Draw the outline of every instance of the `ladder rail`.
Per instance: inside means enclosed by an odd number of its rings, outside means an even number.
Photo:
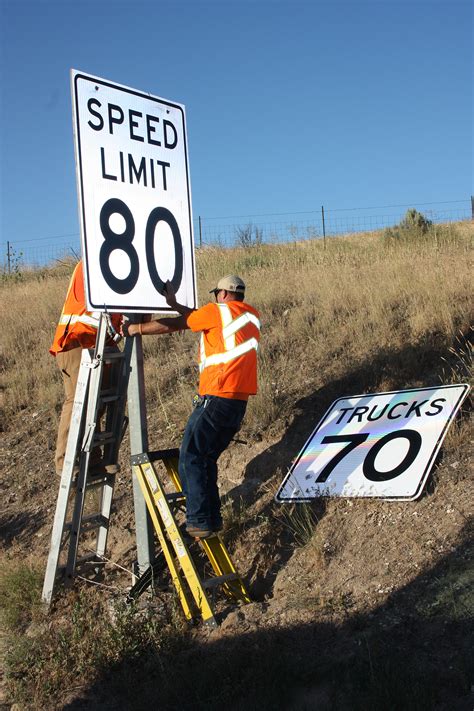
[[[66,584],[72,584],[78,555],[86,491],[87,477],[99,415],[99,408],[100,390],[103,374],[104,361],[103,355],[107,333],[106,319],[101,315],[93,356],[87,365],[91,370],[89,389],[89,395],[87,401],[86,420],[79,459],[80,470],[78,475],[76,496],[74,504],[70,534],[70,539],[66,567]]]
[[[86,494],[86,488],[87,468],[89,464],[90,452],[86,452],[85,456],[81,456],[79,472],[76,487],[76,493],[70,527],[69,542],[69,547],[67,555],[66,570],[66,583],[70,585],[74,576],[79,547],[79,543],[82,525],[82,519]]]
[[[48,605],[51,601],[58,567],[67,509],[71,487],[78,441],[86,410],[86,398],[88,391],[91,370],[85,366],[90,360],[90,353],[84,349],[81,359],[81,363],[72,411],[70,426],[63,469],[60,484],[51,537],[50,551],[48,557],[42,593],[42,601]]]
[[[103,557],[105,553],[109,527],[112,504],[113,496],[115,475],[112,481],[111,477],[108,477],[102,488],[100,509],[100,513],[103,523],[99,528],[97,532],[97,536],[96,549],[97,555]]]
[[[138,481],[144,481],[149,489],[149,495],[147,503],[150,512],[154,509],[153,521],[158,534],[165,529],[179,565],[181,569],[195,603],[205,623],[212,626],[217,626],[208,596],[202,584],[190,554],[166,497],[166,494],[152,465],[148,460],[148,456],[144,453],[132,458],[132,465],[134,465],[135,471],[139,470],[141,475]],[[156,528],[156,519],[163,524]],[[179,598],[184,609],[182,597]],[[168,547],[167,539],[163,536]]]
[[[171,574],[173,585],[174,585],[183,609],[186,619],[191,620],[193,616],[191,608],[191,604],[187,595],[180,571],[176,564],[171,547],[166,538],[165,533],[156,508],[153,502],[153,497],[140,465],[131,466],[139,483],[162,550],[164,556]]]

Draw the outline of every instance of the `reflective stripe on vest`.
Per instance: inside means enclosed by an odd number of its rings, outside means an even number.
[[[251,338],[236,346],[235,341],[235,333],[250,323],[252,323],[260,332],[260,321],[255,315],[249,312],[245,312],[234,319],[233,320],[230,308],[225,304],[217,304],[220,311],[223,325],[223,336],[225,352],[213,354],[205,357],[204,337],[201,333],[200,361],[199,368],[201,373],[206,367],[226,363],[245,354],[253,349],[258,350],[258,340],[255,338]]]
[[[98,328],[99,322],[99,316],[96,317],[94,314],[99,312],[92,312],[92,314],[74,315],[62,314],[59,321],[59,325],[72,325],[76,323],[83,323],[94,328]]]

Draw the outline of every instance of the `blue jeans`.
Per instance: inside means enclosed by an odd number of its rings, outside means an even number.
[[[219,493],[217,483],[217,460],[239,429],[246,410],[246,401],[223,398],[215,396],[204,396],[196,406],[187,423],[180,450],[179,463],[179,473],[186,498],[186,522],[191,525],[210,530],[219,530],[222,525]]]

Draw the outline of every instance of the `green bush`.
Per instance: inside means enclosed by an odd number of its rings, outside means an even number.
[[[384,240],[389,242],[394,241],[400,242],[403,241],[409,241],[414,239],[418,239],[432,233],[433,222],[415,209],[412,208],[407,210],[406,214],[399,224],[391,228],[386,229],[383,234]]]
[[[400,229],[409,230],[417,230],[424,234],[433,226],[433,222],[425,217],[422,213],[413,208],[408,210],[405,216],[399,224]]]
[[[24,630],[36,617],[40,609],[40,597],[42,581],[42,576],[40,572],[25,564],[12,563],[4,566],[0,576],[0,615],[5,626],[12,630]]]

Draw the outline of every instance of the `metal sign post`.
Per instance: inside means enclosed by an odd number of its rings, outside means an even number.
[[[141,336],[126,339],[125,350],[127,361],[130,365],[130,369],[127,393],[129,424],[130,452],[132,456],[148,450],[147,418],[144,376],[143,351]],[[141,576],[154,560],[153,528],[137,478],[132,477],[136,533],[138,572]],[[131,321],[137,320],[134,315],[128,314]]]

